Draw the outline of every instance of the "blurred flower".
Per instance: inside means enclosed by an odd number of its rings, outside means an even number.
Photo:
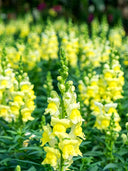
[[[39,11],[44,10],[46,7],[47,6],[46,3],[42,2],[44,3],[39,4],[37,8]]]
[[[52,9],[57,12],[61,12],[62,10],[62,6],[60,5],[55,5],[55,7],[54,5]]]
[[[94,17],[94,16],[91,12],[88,17],[88,22],[91,23],[93,21]]]
[[[57,15],[57,12],[52,8],[50,9],[49,10],[49,14],[54,17],[58,16]]]
[[[123,9],[122,13],[124,18],[127,19],[128,19],[128,6],[125,6]]]
[[[95,6],[94,5],[90,5],[88,9],[89,12],[92,13],[95,11]]]
[[[16,19],[16,14],[14,13],[9,13],[8,15],[7,13],[7,18],[10,19]]]
[[[110,23],[113,22],[113,15],[112,14],[108,14],[108,20]]]

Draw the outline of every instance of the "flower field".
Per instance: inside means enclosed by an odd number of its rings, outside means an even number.
[[[128,171],[128,71],[128,40],[122,27],[121,20],[116,26],[110,27],[104,16],[100,24],[95,18],[89,28],[86,23],[77,24],[63,19],[54,20],[48,18],[47,21],[35,22],[30,14],[24,17],[16,20],[11,20],[7,22],[0,21],[0,171],[9,171],[13,170],[18,171],[43,171],[64,171],[68,170],[77,171]]]

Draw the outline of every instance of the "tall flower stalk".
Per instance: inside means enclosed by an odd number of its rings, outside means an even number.
[[[1,117],[8,122],[16,122],[19,128],[18,122],[19,123],[22,125],[21,123],[26,122],[29,120],[33,120],[34,119],[31,115],[31,114],[35,108],[34,101],[35,97],[33,89],[33,85],[30,83],[29,78],[27,75],[27,73],[24,73],[22,67],[22,61],[20,60],[19,64],[19,68],[16,73],[13,70],[10,66],[7,59],[6,58],[6,52],[4,48],[2,52],[2,57],[0,63],[0,117]]]
[[[42,141],[42,146],[44,146],[44,149],[46,153],[46,156],[42,163],[43,164],[49,164],[57,171],[64,171],[68,169],[73,162],[73,156],[83,155],[82,154],[79,148],[79,147],[81,143],[84,138],[84,134],[81,127],[83,119],[82,118],[79,110],[80,106],[81,105],[75,101],[77,97],[75,92],[75,88],[72,81],[67,81],[68,73],[68,68],[66,58],[64,53],[62,49],[61,51],[60,58],[60,68],[59,72],[60,74],[57,79],[58,79],[58,87],[60,91],[60,97],[55,90],[51,92],[51,97],[48,98],[48,105],[46,109],[45,110],[45,114],[50,114],[51,118],[51,123],[44,126],[43,125],[43,130],[44,130],[41,141]],[[43,145],[47,144],[47,146]]]

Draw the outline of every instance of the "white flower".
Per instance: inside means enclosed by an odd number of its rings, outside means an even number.
[[[117,103],[108,103],[110,104],[105,104],[104,107],[105,107],[105,111],[108,112],[109,109],[112,108],[116,108],[117,107]]]

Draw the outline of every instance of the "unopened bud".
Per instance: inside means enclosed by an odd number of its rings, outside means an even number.
[[[116,131],[114,138],[116,140],[119,136],[119,135]]]
[[[18,77],[20,81],[22,78],[22,76],[20,75]]]
[[[27,73],[24,73],[24,77],[27,77]]]
[[[59,87],[60,91],[65,91],[65,86],[63,84],[59,84]]]
[[[69,86],[70,85],[73,85],[73,81],[68,81]]]
[[[128,130],[128,123],[127,121],[125,125],[127,130]]]
[[[58,81],[62,81],[62,77],[60,76],[58,76],[57,79]]]
[[[21,169],[20,165],[17,165],[16,169],[14,170],[17,171],[21,171]]]
[[[63,66],[63,69],[66,71],[68,71],[68,67],[67,66]]]
[[[75,87],[73,85],[71,88],[72,91],[75,91]]]
[[[45,83],[43,86],[46,90],[47,86]]]
[[[65,72],[65,77],[69,76],[68,75],[68,72]]]
[[[93,76],[89,73],[88,76],[89,77]]]
[[[123,133],[121,136],[123,140],[124,145],[125,144],[127,140],[127,135]]]
[[[110,131],[107,131],[106,134],[109,135],[110,135]]]

